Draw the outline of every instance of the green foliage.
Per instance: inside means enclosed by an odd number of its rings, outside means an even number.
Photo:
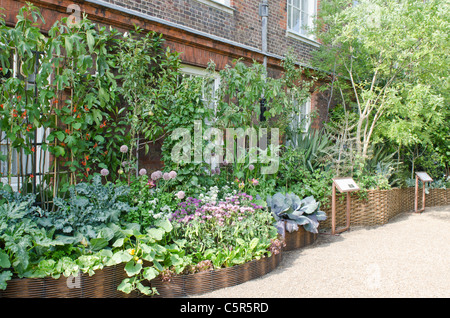
[[[419,144],[425,145],[433,142],[433,131],[442,131],[441,127],[448,126],[445,121],[449,82],[446,73],[450,61],[447,55],[449,22],[445,14],[448,10],[448,4],[444,1],[416,1],[412,0],[392,1],[358,1],[356,5],[347,0],[334,0],[321,3],[318,20],[318,36],[324,44],[315,54],[314,65],[318,68],[340,76],[333,77],[333,85],[342,97],[341,101],[353,127],[357,160],[366,160],[373,141],[384,137],[401,147]]]
[[[98,175],[93,178],[92,183],[81,183],[69,188],[70,197],[66,200],[60,198],[54,198],[54,203],[57,208],[53,211],[49,211],[41,221],[42,224],[48,227],[53,227],[59,232],[65,235],[71,235],[75,239],[80,236],[87,239],[95,239],[101,229],[106,227],[110,223],[116,223],[119,221],[121,214],[133,210],[129,205],[118,199],[129,194],[129,188],[124,186],[115,186],[110,183],[103,185]]]
[[[166,118],[174,110],[171,102],[178,86],[180,60],[178,52],[170,52],[170,48],[164,49],[163,45],[164,41],[162,36],[150,31],[146,35],[141,34],[143,30],[136,28],[133,32],[127,33],[121,38],[117,40],[117,53],[114,58],[119,74],[117,78],[120,82],[119,92],[127,104],[125,118],[130,127],[128,133],[131,139],[129,157],[129,161],[135,153],[134,150],[144,148],[148,153],[149,143],[167,133],[166,127],[167,123]]]
[[[286,192],[293,192],[302,197],[306,197],[313,196],[323,204],[328,202],[330,194],[330,185],[336,172],[331,168],[333,168],[329,161],[329,153],[332,146],[327,134],[323,131],[312,132],[298,139],[295,145],[291,144],[283,148],[280,158],[280,165],[276,180],[276,187],[279,191]]]

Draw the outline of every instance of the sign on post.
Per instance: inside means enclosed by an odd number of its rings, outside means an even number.
[[[349,229],[350,225],[350,212],[351,200],[350,193],[355,191],[359,191],[360,189],[359,187],[353,179],[349,177],[344,178],[334,178],[332,186],[332,234],[340,233]],[[336,187],[340,193],[346,193],[347,206],[346,209],[346,227],[336,232]]]
[[[415,212],[418,213],[423,212],[425,209],[425,192],[426,182],[431,182],[434,180],[425,172],[416,172],[415,196]],[[422,181],[423,185],[422,204],[422,209],[418,211],[418,201],[419,183],[419,179]]]

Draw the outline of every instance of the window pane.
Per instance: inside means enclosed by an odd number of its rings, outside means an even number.
[[[300,1],[302,0],[293,0],[293,4],[296,8],[300,8]]]
[[[308,20],[309,18],[308,14],[304,11],[302,11],[301,14],[301,34],[303,35],[307,35],[308,31]]]
[[[289,30],[292,29],[293,24],[292,21],[292,6],[289,4],[287,8],[287,26]]]
[[[309,0],[301,0],[301,5],[302,3],[301,10],[302,10],[306,12],[308,12],[308,4]]]
[[[292,30],[296,32],[300,32],[300,12],[299,10],[294,8],[293,11],[292,15],[293,19],[292,24]]]

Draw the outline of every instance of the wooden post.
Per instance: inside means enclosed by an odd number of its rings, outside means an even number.
[[[346,231],[350,228],[350,221],[351,199],[350,192],[356,191],[360,190],[358,185],[354,181],[352,178],[334,178],[332,186],[332,230],[331,228],[332,235]],[[346,224],[345,228],[341,229],[337,231],[336,228],[336,187],[342,193],[346,193]]]
[[[415,192],[415,211],[418,212],[418,197],[419,183],[419,179],[417,175],[416,175]]]
[[[347,202],[346,217],[346,229],[349,229],[350,227],[350,215],[351,199],[350,192],[347,192],[346,197]]]
[[[332,232],[333,236],[335,234],[336,220],[336,187],[334,182],[333,181],[332,190]]]

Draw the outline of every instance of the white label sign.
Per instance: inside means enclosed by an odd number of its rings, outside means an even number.
[[[422,182],[430,182],[434,180],[425,172],[416,172],[416,174]]]
[[[361,189],[359,187],[352,178],[339,178],[337,179],[333,179],[333,180],[337,187],[340,192],[346,192],[357,191]]]

